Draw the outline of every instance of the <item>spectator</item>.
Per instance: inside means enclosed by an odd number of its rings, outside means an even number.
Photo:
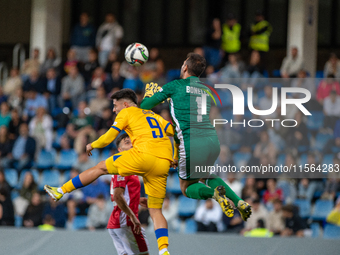
[[[91,184],[83,188],[83,192],[84,196],[83,200],[85,203],[85,208],[92,204],[96,202],[98,196],[101,194],[103,195],[105,200],[108,199],[109,199],[110,189],[109,184],[107,184],[99,179],[98,179]],[[110,214],[112,210],[112,208],[111,207]]]
[[[233,166],[234,164],[230,150],[227,145],[221,145],[220,148],[220,152],[219,156],[217,160],[217,164],[222,167],[225,166],[227,167],[229,165]],[[227,174],[222,172],[223,173],[219,172],[220,173],[216,173],[223,179],[226,179]]]
[[[97,88],[96,93],[96,97],[90,100],[89,109],[90,107],[91,113],[91,114],[99,116],[101,115],[104,109],[110,107],[110,101],[106,96],[106,92],[104,88],[104,87],[101,86]]]
[[[112,67],[113,63],[117,62],[118,61],[118,57],[116,52],[114,51],[116,50],[111,50],[111,51],[108,57],[108,60],[104,69],[105,73],[110,74],[112,73]]]
[[[323,153],[326,154],[332,153],[336,153],[340,152],[340,119],[336,122],[333,134],[333,138],[328,141],[325,146],[323,150]]]
[[[88,13],[84,12],[80,15],[79,23],[75,25],[71,35],[71,42],[70,42],[72,49],[74,49],[76,53],[77,59],[79,61],[84,63],[88,61],[89,52],[94,46],[95,48],[95,39],[96,33],[95,29],[93,25],[89,23],[89,17]]]
[[[31,120],[29,124],[30,136],[34,138],[37,142],[36,147],[37,145],[37,151],[39,151],[43,148],[48,151],[52,150],[53,132],[53,120],[50,115],[47,114],[45,108],[41,107],[39,107],[36,112],[36,116]]]
[[[133,90],[138,94],[140,94],[143,90],[144,85],[140,79],[139,76],[139,71],[136,67],[132,66],[130,66],[130,68],[131,76],[127,77],[124,81],[123,86],[124,90],[125,88],[129,88]]]
[[[257,226],[256,228],[251,230],[244,233],[244,236],[249,237],[271,237],[275,234],[269,230],[265,228],[264,220],[263,219],[259,219],[257,222]]]
[[[242,232],[241,230],[242,235],[245,231],[247,231],[251,230],[257,227],[257,223],[259,219],[264,219],[266,220],[268,217],[268,213],[265,207],[261,204],[259,199],[256,199],[252,201],[249,199],[247,199],[247,202],[251,204],[252,208],[252,215],[245,223],[245,227]],[[266,222],[265,221],[265,226],[266,226]]]
[[[231,217],[227,217],[224,213],[222,217],[222,218],[225,228],[225,232],[230,233],[238,233],[243,229],[244,225],[244,223],[238,210],[235,210],[234,212],[234,216],[230,218]]]
[[[62,78],[63,77],[70,73],[69,72],[71,67],[78,67],[78,62],[76,52],[73,48],[69,49],[67,53],[67,57],[66,61],[62,64],[62,68],[63,68],[60,73]]]
[[[340,176],[339,171],[336,171],[335,169],[332,171],[328,172],[324,191],[321,197],[322,199],[326,199],[334,201],[336,194],[340,187]],[[340,165],[340,155],[334,155],[333,161],[333,165],[336,169],[338,165],[339,167]]]
[[[82,100],[84,89],[85,84],[84,83],[84,78],[79,74],[78,69],[76,66],[70,66],[69,69],[69,74],[65,77],[62,80],[61,94],[64,101],[64,103],[69,102],[71,102],[71,104],[73,108],[77,106],[80,101]]]
[[[17,89],[22,87],[23,83],[19,73],[19,71],[17,68],[13,67],[10,71],[10,76],[5,83],[3,87],[3,91],[5,95],[9,96],[14,95]]]
[[[287,205],[282,208],[283,217],[285,220],[285,229],[281,232],[281,236],[294,236],[301,237],[305,236],[308,232],[309,231],[304,231],[307,229],[307,225],[303,219],[298,215],[298,210],[292,205]]]
[[[11,121],[10,121],[8,129],[9,137],[11,140],[15,140],[19,135],[19,128],[23,121],[22,120],[17,109],[13,109],[11,112]]]
[[[329,96],[331,91],[336,91],[338,96],[339,94],[340,96],[340,85],[338,81],[336,80],[335,79],[334,75],[328,75],[326,79],[324,79],[320,82],[318,87],[317,90],[316,98],[321,105],[323,105],[324,99]]]
[[[245,79],[242,87],[244,87],[241,89],[246,90],[244,86],[249,87],[253,87],[256,89],[261,89],[261,85],[259,80],[258,79],[263,77],[264,69],[264,68],[261,62],[261,57],[258,51],[253,50],[251,53],[250,58],[249,64],[246,68],[242,75],[242,77]]]
[[[250,30],[250,40],[249,45],[250,49],[255,50],[260,52],[262,58],[263,60],[264,54],[264,53],[269,51],[269,39],[270,35],[272,32],[272,27],[268,21],[266,21],[264,15],[262,11],[257,11],[255,15],[255,23],[252,24]]]
[[[43,217],[43,224],[38,226],[38,229],[41,231],[54,231],[55,229],[55,227],[54,227],[56,223],[55,219],[50,215],[48,214]]]
[[[164,76],[165,69],[164,65],[164,61],[161,59],[158,48],[151,48],[148,61],[142,66],[141,70],[140,77],[143,83],[147,83],[152,81],[161,84],[165,84],[166,82]]]
[[[273,208],[274,210],[269,213],[267,221],[267,228],[275,234],[275,235],[279,235],[283,231],[285,227],[285,223],[283,217],[282,205],[282,201],[279,199],[274,199],[273,202]]]
[[[198,207],[195,213],[194,218],[197,223],[197,231],[200,232],[215,232],[222,231],[223,226],[221,224],[222,212],[218,206],[216,202],[211,199],[208,199]]]
[[[88,169],[93,167],[97,164],[90,158],[89,158],[86,152],[87,151],[83,151],[83,152],[79,154],[78,159],[73,166],[73,168],[77,169],[81,172],[83,172]]]
[[[9,161],[9,159],[7,158],[7,154],[8,155],[11,153],[13,145],[13,142],[8,134],[8,128],[7,130],[6,126],[1,126],[0,129],[0,158],[1,160],[0,167],[8,167]],[[1,184],[0,186],[1,188]]]
[[[240,78],[242,73],[244,69],[244,64],[243,62],[239,60],[239,58],[237,54],[229,54],[228,57],[228,61],[224,67],[219,71],[220,77],[221,82],[225,82],[227,78],[228,79],[233,79]]]
[[[335,206],[332,211],[331,211],[327,217],[326,221],[331,224],[337,225],[340,226],[340,197],[339,197],[336,202]]]
[[[221,23],[219,19],[218,18],[214,18],[211,24],[206,33],[206,45],[202,48],[204,49],[204,53],[207,63],[208,67],[210,65],[214,67],[215,68],[219,68],[219,67],[221,60],[221,54],[220,50],[221,44],[221,38],[222,34],[221,27]],[[226,36],[224,36],[224,39],[230,39]],[[231,31],[232,29],[233,28],[227,30],[229,31],[227,32]],[[229,49],[226,47],[222,48],[225,49]],[[223,28],[224,30],[224,26],[223,24]]]
[[[245,184],[242,190],[241,197],[245,200],[247,198],[249,198],[253,200],[258,198],[257,192],[256,191],[255,178],[251,177],[247,177],[249,178],[246,178]]]
[[[1,189],[8,194],[10,194],[12,189],[12,188],[8,183],[5,177],[4,171],[2,167],[0,167],[0,191]]]
[[[35,89],[38,93],[43,94],[45,91],[46,93],[46,87],[45,89],[43,81],[40,77],[40,75],[38,69],[32,69],[28,79],[24,82],[23,89],[26,92],[30,90],[31,89]]]
[[[108,204],[106,203],[105,198],[103,194],[99,194],[96,199],[94,203],[90,205],[88,213],[88,219],[87,226],[89,230],[102,229],[106,228],[108,220],[109,220],[112,210]]]
[[[267,84],[264,88],[265,95],[266,96],[259,99],[259,110],[267,110],[271,108],[273,103],[273,99],[272,101],[273,95],[273,90],[272,86],[268,85]],[[278,116],[278,114],[275,110],[273,113],[268,115],[262,116],[261,117],[265,119],[276,119]]]
[[[13,146],[12,153],[7,156],[11,159],[10,163],[11,167],[16,168],[19,172],[24,169],[29,168],[32,164],[34,159],[36,148],[36,144],[35,140],[31,137],[29,136],[29,132],[28,127],[26,123],[22,123],[20,126],[20,132],[19,130],[20,135],[15,141]]]
[[[48,202],[45,205],[43,211],[43,217],[44,219],[48,217],[49,216],[54,220],[54,224],[51,224],[51,225],[59,228],[63,228],[65,227],[66,219],[67,219],[66,214],[66,209],[64,203],[55,203],[53,199],[51,197]]]
[[[281,77],[286,78],[293,78],[297,77],[299,71],[304,68],[304,62],[301,56],[298,55],[298,48],[294,46],[292,47],[291,48],[291,54],[290,56],[286,56],[283,60],[280,71]]]
[[[2,102],[6,102],[7,100],[7,96],[4,94],[2,86],[0,86],[0,105]]]
[[[295,78],[292,82],[291,87],[302,88],[304,88],[308,90],[311,94],[311,98],[314,99],[315,99],[316,95],[316,91],[314,79],[308,78],[307,77],[307,72],[303,69],[302,69],[298,71],[297,78]],[[293,93],[293,97],[296,98],[303,98],[306,96],[302,93]]]
[[[33,51],[31,58],[26,60],[22,66],[21,74],[23,75],[23,79],[26,80],[27,77],[30,76],[32,71],[35,70],[39,70],[40,68],[40,63],[39,59],[40,51],[38,48],[34,48]]]
[[[108,58],[108,56],[111,50],[115,50],[116,53],[118,53],[120,49],[120,43],[123,36],[123,28],[120,26],[116,20],[116,18],[112,13],[108,13],[105,17],[105,22],[99,27],[96,38],[96,45],[99,51],[99,62],[102,67],[104,67],[107,62]]]
[[[334,129],[336,121],[339,119],[340,115],[340,96],[337,95],[336,91],[331,91],[329,96],[325,98],[323,108],[325,116],[324,123],[324,127],[329,128],[332,130]]]
[[[121,65],[120,62],[117,61],[112,64],[112,71],[111,75],[107,77],[107,78],[103,83],[103,85],[107,94],[110,94],[115,92],[123,88],[123,86],[125,79],[120,73],[120,69]]]
[[[269,164],[273,164],[276,162],[277,150],[275,146],[269,139],[268,132],[266,131],[262,131],[260,134],[260,141],[255,145],[253,156],[259,160],[262,155],[266,155],[268,156]]]
[[[56,70],[53,68],[49,68],[46,73],[46,76],[44,80],[44,87],[46,88],[47,92],[48,101],[49,107],[49,112],[53,112],[53,111],[58,105],[58,99],[60,95],[61,91],[61,80],[59,76],[57,76]]]
[[[88,142],[87,141],[88,138],[90,141],[94,141],[97,135],[92,127],[93,123],[93,119],[89,114],[88,116],[89,110],[85,101],[80,101],[78,107],[78,115],[73,117],[70,122],[67,126],[67,133],[70,138],[75,140],[74,143],[74,147],[75,151],[79,154],[83,152],[83,150]]]
[[[236,179],[236,174],[231,172],[227,174],[227,178],[225,182],[235,193],[236,195],[240,197],[242,192],[243,186],[243,185],[240,181]]]
[[[162,210],[162,213],[167,221],[169,228],[174,230],[177,228],[178,218],[178,200],[174,199],[171,200],[167,195],[164,199]]]
[[[26,96],[27,96],[25,103],[25,107],[23,113],[23,118],[24,120],[29,122],[31,118],[33,118],[36,114],[36,110],[41,107],[42,107],[46,109],[48,108],[48,103],[45,97],[40,94],[38,94],[36,90],[34,88],[30,88],[28,92],[27,90]]]
[[[41,197],[39,193],[36,192],[32,194],[32,197],[29,205],[27,208],[25,213],[23,217],[23,226],[26,227],[36,227],[42,224],[43,217],[42,216],[44,206],[42,202],[41,201]]]
[[[25,100],[24,99],[24,93],[22,88],[17,88],[15,92],[16,93],[9,96],[8,102],[9,104],[12,109],[16,109],[20,115],[22,114],[24,107]]]
[[[45,76],[48,70],[52,68],[52,69],[56,69],[60,66],[61,62],[61,58],[58,58],[56,54],[56,52],[54,48],[49,48],[47,52],[45,60],[41,66],[40,68],[40,72],[42,76]]]
[[[0,226],[14,226],[14,214],[13,205],[11,199],[10,192],[3,188],[0,188]]]
[[[34,193],[37,192],[37,184],[36,184],[32,174],[30,171],[26,172],[24,177],[22,186],[19,191],[19,196],[13,200],[15,210],[15,214],[22,217],[24,214],[31,200]]]
[[[86,85],[88,86],[91,82],[92,77],[95,70],[100,66],[98,60],[98,55],[96,50],[92,49],[90,49],[88,55],[88,60],[86,61],[81,69],[81,72],[85,80]]]
[[[102,135],[107,132],[108,129],[111,128],[112,124],[113,124],[112,109],[108,107],[102,110],[102,112],[101,116],[96,116],[95,126],[94,124],[95,129],[98,134],[98,135]]]
[[[106,80],[106,76],[107,76],[104,72],[103,68],[101,67],[97,67],[94,71],[91,81],[87,89],[88,90],[87,94],[87,98],[90,100],[96,96],[96,90],[104,84],[102,83]],[[106,94],[104,88],[104,95]]]
[[[300,146],[309,146],[308,129],[305,123],[302,118],[303,118],[303,116],[301,111],[297,111],[294,118],[297,122],[297,126],[291,128],[291,132],[288,132],[286,139],[287,150],[294,150],[292,151],[296,156],[300,147],[301,148]]]
[[[336,78],[340,78],[340,61],[335,53],[331,53],[330,56],[329,60],[326,63],[324,69],[324,77],[328,77],[328,75],[332,75]]]
[[[281,189],[276,187],[276,180],[274,179],[268,179],[266,184],[267,188],[267,189],[264,193],[263,197],[264,203],[268,205],[269,202],[272,206],[272,204],[274,200],[278,199],[281,201],[283,201],[283,193]]]
[[[7,102],[2,102],[0,106],[0,127],[3,126],[9,127],[9,124],[11,120],[11,115],[9,110],[9,106]]]

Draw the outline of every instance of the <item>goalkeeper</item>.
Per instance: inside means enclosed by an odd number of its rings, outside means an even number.
[[[171,116],[175,126],[175,149],[174,160],[178,168],[178,173],[180,180],[180,185],[183,195],[193,199],[203,199],[214,198],[220,205],[223,211],[228,217],[232,217],[234,213],[233,207],[227,199],[231,199],[240,212],[242,219],[246,221],[250,217],[251,211],[250,205],[239,198],[227,184],[220,178],[217,175],[211,174],[206,178],[202,179],[191,176],[195,170],[195,166],[213,166],[219,155],[220,149],[220,144],[215,129],[211,124],[209,119],[210,103],[206,106],[207,114],[205,115],[200,114],[202,107],[202,93],[209,89],[201,83],[198,77],[202,74],[206,66],[206,60],[198,54],[193,53],[189,53],[181,68],[180,80],[175,80],[166,84],[161,88],[155,83],[147,84],[145,95],[140,107],[149,110],[169,98]],[[206,185],[199,180],[205,181]]]

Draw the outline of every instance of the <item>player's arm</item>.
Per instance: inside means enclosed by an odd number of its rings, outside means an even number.
[[[179,148],[180,142],[176,135],[174,135],[174,147],[173,158],[173,162],[171,162],[171,167],[173,168],[177,168],[178,164],[179,154]]]
[[[113,198],[114,200],[117,204],[120,209],[129,216],[131,220],[134,225],[134,232],[137,234],[139,234],[141,230],[141,223],[128,205],[124,197],[124,193],[125,189],[122,187],[116,187],[114,190]]]
[[[122,109],[116,117],[114,124],[111,127],[106,133],[101,136],[95,141],[91,143],[86,146],[86,152],[87,152],[89,156],[93,154],[90,152],[95,148],[101,148],[105,147],[110,144],[127,125],[128,121],[128,110],[126,109]]]
[[[174,83],[175,81],[165,84],[163,87],[156,90],[154,89],[149,89],[147,92],[148,87],[146,87],[146,90],[144,98],[140,106],[141,109],[145,109],[149,110],[166,100],[168,97],[169,99],[174,92],[174,90],[176,85]]]

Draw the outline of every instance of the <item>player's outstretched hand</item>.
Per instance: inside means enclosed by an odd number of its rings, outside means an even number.
[[[134,214],[133,217],[130,218],[130,219],[134,226],[133,230],[137,235],[140,234],[141,230],[141,224],[140,222]]]
[[[178,160],[176,159],[174,159],[171,163],[170,167],[175,169],[176,167],[177,169],[178,164]]]
[[[146,84],[145,91],[145,93],[143,99],[146,97],[151,97],[157,92],[160,90],[160,85],[159,87],[157,83],[154,83],[153,82]]]
[[[92,152],[91,152],[93,149],[92,145],[90,144],[92,143],[90,143],[86,145],[86,154],[87,152],[88,156],[92,156]]]
[[[139,204],[144,207],[148,208],[147,202],[147,198],[145,197],[140,197],[140,201]]]

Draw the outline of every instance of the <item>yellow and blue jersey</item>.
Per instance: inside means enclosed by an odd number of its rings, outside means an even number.
[[[163,158],[172,161],[172,146],[168,136],[174,136],[174,130],[172,124],[150,110],[145,110],[135,107],[129,107],[120,111],[115,120],[111,128],[97,140],[91,144],[93,148],[103,148],[112,142],[123,129],[129,136],[134,148],[141,152],[153,155],[159,158]]]

